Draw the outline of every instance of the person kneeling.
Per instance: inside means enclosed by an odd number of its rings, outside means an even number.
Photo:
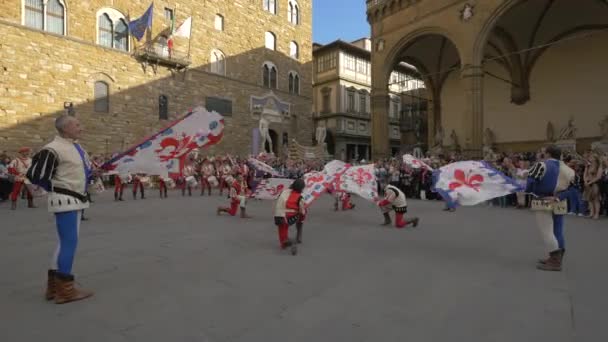
[[[305,186],[305,182],[301,179],[296,179],[289,189],[282,192],[279,197],[275,205],[274,216],[275,226],[277,224],[280,247],[284,249],[291,246],[294,242],[289,240],[288,233],[289,226],[296,224],[297,232],[296,241],[298,244],[302,242],[303,223],[306,215],[306,208],[301,194]]]
[[[386,226],[391,224],[390,211],[395,210],[395,228],[403,228],[410,224],[414,227],[418,227],[419,219],[415,217],[408,221],[405,220],[404,215],[407,211],[407,203],[405,195],[401,190],[396,187],[388,184],[385,188],[385,195],[384,199],[378,202],[378,205],[382,210],[385,220],[383,224]]]
[[[234,178],[231,176],[226,177],[226,181],[230,186],[230,207],[218,207],[217,214],[219,215],[223,212],[227,213],[232,216],[235,216],[240,206],[241,214],[241,218],[251,218],[246,213],[246,197],[245,195],[246,189],[242,182],[242,177],[239,173]]]

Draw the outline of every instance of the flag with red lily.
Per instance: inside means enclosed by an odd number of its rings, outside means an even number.
[[[260,181],[257,185],[253,194],[252,197],[259,199],[266,200],[276,200],[282,192],[290,187],[294,180],[290,179],[280,178],[268,178]]]
[[[346,192],[357,195],[367,200],[374,201],[378,198],[378,188],[375,173],[374,164],[368,164],[370,165],[348,167],[337,179],[336,182],[336,190]]]
[[[123,153],[118,155],[101,166],[104,170],[122,175],[130,173],[144,173],[150,175],[156,175],[166,178],[175,170],[181,173],[186,157],[195,149],[206,147],[219,143],[223,136],[224,124],[224,118],[216,112],[208,112],[204,107],[198,107],[191,110],[182,117],[152,136],[146,138]]]
[[[329,175],[319,171],[311,172],[305,174],[303,178],[306,185],[302,193],[302,198],[306,206],[310,206],[314,200],[321,196],[325,192],[327,191],[327,185],[330,179]]]
[[[522,190],[520,186],[512,179],[492,167],[488,163],[481,161],[462,161],[449,164],[433,172],[434,186],[434,191],[438,192],[446,201],[452,205],[472,206],[495,198],[505,196]]]
[[[414,169],[417,169],[424,168],[430,171],[434,171],[432,170],[434,169],[427,164],[411,155],[412,154],[407,154],[403,155],[403,163]]]

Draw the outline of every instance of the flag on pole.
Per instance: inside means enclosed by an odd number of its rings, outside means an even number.
[[[280,178],[268,178],[260,181],[260,182],[256,187],[252,197],[257,199],[268,200],[276,200],[282,192],[290,187],[294,180],[290,179]]]
[[[275,177],[280,176],[281,176],[280,173],[273,169],[272,167],[265,163],[257,159],[253,158],[249,158],[248,161],[254,169],[255,169],[262,172],[267,173]]]
[[[522,187],[513,180],[502,173],[491,167],[488,163],[481,161],[462,161],[449,164],[433,172],[433,178],[434,182],[433,191],[438,192],[449,204],[454,205],[472,206],[483,202],[489,200],[511,194],[522,190]]]
[[[416,158],[410,154],[406,154],[404,155],[403,156],[403,162],[410,167],[416,169],[424,168],[430,171],[434,170],[433,169],[432,167],[420,160]]]
[[[129,22],[129,29],[132,35],[139,41],[142,39],[145,33],[148,28],[152,27],[153,15],[153,8],[154,4],[152,3],[146,12],[139,18],[133,20]]]
[[[336,188],[337,190],[357,195],[369,201],[375,201],[378,197],[378,189],[377,180],[375,174],[374,164],[369,164],[369,165],[349,167],[345,172],[338,176],[336,181],[337,185]]]
[[[175,31],[173,34],[175,36],[188,38],[189,39],[191,35],[192,19],[192,17],[188,17]]]
[[[223,136],[224,120],[222,116],[215,112],[208,112],[204,107],[198,107],[188,112],[183,118],[176,121],[168,127],[148,138],[102,165],[103,170],[116,172],[122,176],[131,173],[144,173],[150,175],[158,175],[164,178],[168,177],[170,173],[181,172],[185,158],[195,149],[206,147],[218,143]]]

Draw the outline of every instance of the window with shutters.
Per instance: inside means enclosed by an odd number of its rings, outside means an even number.
[[[294,58],[295,59],[299,59],[299,48],[298,44],[294,41],[291,41],[290,44],[290,57]]]
[[[94,112],[106,113],[110,112],[109,111],[109,85],[105,82],[101,81],[97,81],[94,85]]]
[[[322,98],[322,113],[329,113],[331,110],[331,88],[326,87],[321,90]]]
[[[264,10],[273,14],[276,14],[277,12],[277,0],[262,0],[263,2],[263,8]]]
[[[289,0],[288,7],[288,21],[292,24],[297,26],[300,22],[300,18],[299,7],[297,1],[293,0]]]
[[[269,88],[273,89],[277,89],[278,87],[277,74],[277,68],[273,63],[269,62],[265,62],[262,67],[263,77],[263,86]]]
[[[104,8],[98,11],[97,22],[97,27],[98,31],[97,38],[97,43],[102,46],[116,49],[124,51],[129,51],[129,30],[127,22],[123,14],[112,8]]]
[[[53,33],[62,35],[66,35],[66,7],[63,0],[24,0],[23,5],[24,14],[23,19],[23,24],[26,26],[41,30],[44,30]]]
[[[214,49],[211,53],[211,72],[217,74],[222,75],[226,75],[226,65],[225,58],[224,54],[220,51]]]
[[[265,32],[265,47],[268,49],[272,50],[276,50],[276,37],[274,33],[270,32]]]
[[[288,78],[289,82],[289,93],[299,95],[300,89],[300,78],[298,74],[294,71],[290,71],[289,74]]]

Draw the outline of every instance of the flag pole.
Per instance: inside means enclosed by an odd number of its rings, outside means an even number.
[[[192,38],[192,34],[193,20],[193,10],[191,10],[191,14],[190,18],[191,22],[190,27],[189,41],[188,50],[187,59],[190,60],[190,54]]]

